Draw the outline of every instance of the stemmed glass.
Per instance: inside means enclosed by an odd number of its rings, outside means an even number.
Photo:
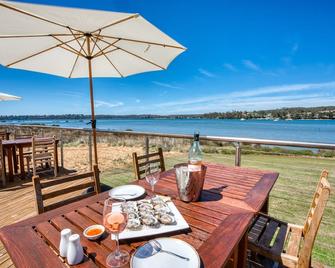
[[[156,183],[157,183],[160,178],[160,167],[159,163],[150,163],[146,165],[145,171],[146,177],[145,177],[147,182],[150,184],[152,192],[153,197],[154,195],[154,187]]]
[[[125,228],[127,224],[128,216],[126,213],[122,212],[121,207],[122,203],[126,203],[126,200],[121,198],[110,198],[105,200],[104,204],[103,215],[103,223],[106,228],[111,232],[111,234],[115,236],[116,246],[116,250],[107,256],[106,263],[108,267],[119,267],[124,265],[129,262],[129,254],[126,250],[121,250],[119,246],[119,235]]]

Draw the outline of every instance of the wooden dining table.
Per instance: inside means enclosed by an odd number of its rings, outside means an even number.
[[[248,228],[257,212],[262,211],[266,212],[269,194],[278,177],[279,173],[238,167],[230,167],[218,164],[206,163],[207,171],[203,190],[199,201],[187,203],[179,201],[174,168],[162,173],[161,178],[155,187],[155,194],[171,196],[172,201],[190,226],[189,230],[179,231],[175,233],[163,234],[159,236],[177,238],[187,242],[196,249],[200,257],[202,267],[210,268],[225,267],[245,267],[247,256],[247,234]],[[84,229],[93,224],[102,224],[103,201],[108,197],[108,192],[105,192],[8,226],[3,227],[0,231],[0,238],[16,267],[66,267],[66,261],[59,256],[60,231],[65,228],[69,228],[80,235],[85,254],[85,261],[73,267],[105,267],[105,260],[109,253],[115,249],[115,243],[108,234],[96,242],[87,240],[82,234]],[[121,241],[121,247],[133,254],[136,249],[154,237],[147,237]],[[143,180],[132,182],[144,187],[149,195],[151,194],[149,185]]]
[[[6,140],[2,141],[3,149],[5,155],[7,159],[8,167],[8,174],[7,176],[10,182],[11,181],[13,180],[14,174],[18,172],[18,166],[20,171],[19,175],[23,179],[25,178],[24,159],[24,148],[28,148],[32,147],[32,139],[28,138],[27,138],[22,139]],[[58,154],[56,149],[55,156],[55,163],[58,168]],[[48,138],[39,137],[41,138],[36,138],[36,140],[44,141],[42,140]],[[58,146],[59,139],[58,141],[56,138],[56,146]],[[20,161],[17,161],[17,150],[18,152],[18,160]]]

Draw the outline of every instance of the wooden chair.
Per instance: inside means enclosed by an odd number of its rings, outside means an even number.
[[[323,171],[320,176],[320,180],[318,184],[304,225],[303,226],[287,223],[276,219],[264,214],[258,214],[249,231],[248,238],[248,247],[254,256],[256,253],[287,267],[301,268],[310,267],[311,263],[311,257],[313,246],[322,218],[330,192],[330,186],[327,179],[328,175],[328,171]]]
[[[49,138],[37,139],[36,137],[32,137],[32,154],[31,158],[33,170],[33,176],[37,176],[38,173],[41,173],[53,171],[55,177],[57,177],[58,173],[58,168],[56,164],[55,157],[56,152],[57,154],[57,147],[55,137]]]
[[[161,172],[165,171],[165,167],[163,153],[162,148],[158,148],[158,152],[152,153],[145,155],[138,156],[136,152],[133,153],[133,163],[134,171],[136,179],[143,179],[145,176],[145,168],[147,164],[155,163],[159,163],[159,167]]]
[[[0,138],[0,176],[3,188],[5,186],[6,186],[5,169],[5,159],[3,150],[2,141]]]
[[[26,147],[28,148],[23,148],[23,161],[26,161],[23,164],[24,167],[27,167],[27,171],[29,175],[30,173],[30,165],[32,157],[32,151],[31,147]],[[16,134],[15,132],[14,136],[14,140],[31,139],[33,138],[33,135],[25,134]],[[19,155],[20,153],[17,148],[16,150],[17,164],[19,161]]]
[[[33,176],[33,183],[35,192],[36,200],[36,207],[39,214],[65,205],[88,197],[92,196],[101,192],[100,187],[99,171],[97,165],[93,165],[93,171],[84,173],[64,176],[41,182],[42,179],[38,176]],[[80,193],[74,196],[73,195],[69,197],[69,194],[89,187],[94,187],[94,190],[95,191],[83,194]],[[56,198],[58,201],[45,205],[44,201]],[[74,182],[70,185],[69,182]],[[84,180],[88,178],[90,180]],[[67,185],[68,187],[63,188]]]
[[[0,131],[0,140],[8,140],[9,138],[9,134],[5,131]]]

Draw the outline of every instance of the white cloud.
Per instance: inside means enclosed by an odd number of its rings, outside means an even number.
[[[215,74],[209,71],[202,68],[199,68],[198,70],[202,75],[212,78],[216,76]]]
[[[238,71],[236,67],[233,65],[229,63],[224,63],[223,66],[228,70],[232,71],[233,72],[237,72]]]
[[[233,93],[232,96],[239,97],[246,97],[263,95],[267,94],[284,93],[295,91],[317,90],[321,90],[330,89],[334,90],[335,88],[335,81],[330,81],[332,82],[319,83],[315,83],[295,84],[281,85],[262,87],[254,89],[243,91]]]
[[[182,89],[181,87],[168,83],[164,83],[156,81],[152,81],[153,84],[163,87],[174,89]]]
[[[114,102],[116,103],[109,102],[98,100],[95,101],[95,105],[98,109],[98,107],[104,107],[113,108],[122,106],[125,104],[122,102]]]
[[[321,83],[289,84],[291,85],[279,85],[263,87],[245,90],[234,91],[226,94],[216,95],[212,95],[204,97],[187,99],[176,101],[160,103],[153,106],[157,107],[163,107],[171,113],[181,113],[185,112],[194,113],[198,113],[214,111],[220,111],[236,109],[242,110],[263,109],[277,108],[284,107],[303,106],[332,105],[335,100],[335,81]],[[277,94],[274,96],[269,96],[269,94]]]
[[[293,54],[297,54],[296,53],[299,49],[299,44],[296,42],[295,42],[292,47],[291,49],[291,53]]]
[[[247,68],[254,71],[261,71],[261,68],[256,64],[250,60],[249,60],[245,59],[247,60],[242,60],[243,65]]]

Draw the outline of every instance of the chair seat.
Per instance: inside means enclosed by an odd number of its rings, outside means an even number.
[[[299,248],[302,237],[302,226],[294,225],[284,222],[264,214],[258,214],[253,223],[249,231],[248,236],[248,248],[252,251],[257,253],[263,256],[270,258],[275,261],[281,263],[285,262],[283,257],[290,255],[293,262],[297,261],[298,259]]]
[[[105,192],[111,190],[112,188],[112,187],[102,183],[100,183],[100,186],[101,192]],[[82,192],[82,194],[86,194],[89,193],[94,192],[94,188],[92,187],[90,187],[86,189]]]

